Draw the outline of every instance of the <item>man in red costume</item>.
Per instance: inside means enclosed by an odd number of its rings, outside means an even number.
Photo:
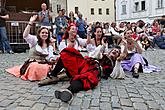
[[[69,78],[71,79],[70,84],[70,85],[67,89],[61,90],[56,90],[55,93],[56,98],[60,99],[65,102],[67,102],[71,100],[74,93],[76,93],[82,90],[87,90],[92,89],[98,85],[100,77],[101,77],[101,68],[98,62],[92,58],[87,58],[82,56],[76,49],[72,48],[66,48],[61,51],[60,56],[54,69],[49,75],[48,73],[48,78],[49,82],[45,83],[39,83],[40,86],[46,85],[48,84],[57,83],[58,80],[54,80],[57,79],[57,74],[64,68],[66,69],[66,73]],[[107,54],[109,55],[106,55],[110,62],[114,64],[109,64],[108,62],[104,63],[102,63],[105,61],[105,58],[103,58],[103,62],[101,61],[101,65],[103,65],[103,72],[104,76],[111,73],[108,73],[113,70],[115,60],[118,58],[119,58],[120,53],[120,49],[116,48],[114,48]],[[113,66],[110,68],[108,67]],[[106,68],[107,67],[109,68]]]

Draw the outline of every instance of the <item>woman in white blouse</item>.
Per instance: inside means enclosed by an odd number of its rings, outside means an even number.
[[[30,35],[30,29],[33,25],[34,21],[37,19],[37,15],[35,15],[31,17],[29,22],[27,26],[24,31],[23,36],[23,37],[29,45],[30,48],[29,53],[29,57],[28,59],[33,62],[31,62],[28,67],[24,73],[21,73],[24,75],[20,75],[20,67],[18,68],[16,68],[14,67],[7,70],[9,73],[13,74],[17,77],[19,77],[21,76],[22,79],[27,80],[33,81],[36,80],[41,80],[46,78],[47,74],[50,70],[50,65],[47,64],[47,62],[50,62],[54,60],[55,59],[53,55],[53,46],[51,44],[50,38],[50,34],[49,30],[45,27],[40,28],[38,31],[36,36],[32,35]]]

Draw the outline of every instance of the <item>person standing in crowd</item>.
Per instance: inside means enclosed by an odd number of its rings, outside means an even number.
[[[50,29],[51,27],[52,19],[52,15],[51,17],[50,12],[51,11],[47,10],[47,6],[46,3],[42,3],[41,5],[41,9],[43,9],[38,13],[39,21],[41,26],[44,26]]]
[[[81,38],[85,38],[86,34],[85,36],[85,27],[87,26],[87,22],[82,18],[84,16],[80,13],[79,12],[78,17],[77,22],[76,22],[78,30],[78,34],[80,37]]]
[[[65,9],[62,9],[62,14],[65,19],[68,20],[69,18],[66,14],[66,13]]]
[[[68,19],[68,24],[72,24],[70,23],[76,24],[76,18],[74,16],[74,12],[72,11],[70,11]]]
[[[6,24],[6,20],[9,19],[9,15],[6,10],[5,8],[1,8],[0,11],[0,38],[2,46],[2,49],[3,53],[7,53],[6,52],[10,54],[14,54],[14,52],[13,52],[8,39],[7,37],[6,26],[5,28]]]
[[[161,31],[160,26],[160,25],[157,19],[156,18],[153,22],[152,29],[152,35],[155,36],[156,36],[157,32],[160,32]]]
[[[58,15],[55,19],[55,21],[54,21],[57,28],[56,29],[56,35],[58,43],[59,44],[61,42],[63,34],[65,33],[65,30],[67,26],[67,21],[63,15],[63,14],[62,10],[58,10]]]

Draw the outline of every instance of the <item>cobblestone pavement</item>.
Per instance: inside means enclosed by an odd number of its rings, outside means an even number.
[[[68,82],[61,82],[55,85],[51,85],[43,87],[38,87],[37,82],[24,81],[11,75],[7,73],[4,69],[16,65],[20,65],[26,58],[28,54],[24,53],[11,55],[7,54],[0,54],[0,110],[46,110],[165,110],[165,69],[164,71],[165,63],[165,51],[158,49],[154,51],[148,51],[143,53],[146,58],[148,59],[150,64],[156,65],[162,68],[162,71],[159,73],[141,73],[139,79],[135,79],[130,75],[125,75],[127,76],[125,80],[113,80],[109,78],[108,80],[102,80],[96,89],[87,91],[86,92],[82,91],[77,94],[75,94],[73,100],[68,103],[64,103],[54,97],[54,91],[62,87],[66,87],[68,84]]]

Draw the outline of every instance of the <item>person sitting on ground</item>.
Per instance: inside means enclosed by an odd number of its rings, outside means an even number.
[[[126,56],[125,60],[122,61],[121,64],[123,68],[123,69],[128,71],[133,72],[132,74],[134,78],[138,78],[139,76],[139,72],[143,72],[143,70],[142,66],[145,65],[145,62],[141,54],[142,52],[142,50],[138,43],[132,38],[132,30],[127,30],[126,32],[125,30],[124,36],[126,41],[124,41],[128,44],[126,45],[127,51],[126,50],[127,58]],[[121,43],[122,45],[122,42]]]
[[[67,28],[65,33],[63,37],[62,36],[62,40],[59,45],[59,50],[60,52],[65,48],[69,46],[70,43],[71,45],[73,41],[75,44],[74,43],[74,48],[78,50],[80,46],[86,46],[87,42],[87,39],[83,39],[79,37],[78,37],[76,25],[73,23],[71,23]]]
[[[145,35],[144,34],[141,38],[141,42],[142,46],[146,51],[149,47],[153,49],[152,45],[152,41]]]
[[[153,40],[154,44],[155,44],[161,49],[165,49],[165,29],[163,30],[161,31],[163,32],[157,32],[156,37],[155,36]]]
[[[23,36],[23,37],[27,42],[28,43],[30,48],[29,52],[29,56],[28,61],[31,62],[24,72],[25,73],[21,73],[20,68],[19,66],[7,69],[8,72],[15,75],[16,77],[20,77],[24,80],[36,81],[37,80],[42,80],[46,78],[47,74],[50,70],[51,65],[48,64],[48,62],[53,62],[55,59],[53,53],[53,47],[50,42],[50,35],[49,31],[46,27],[42,27],[37,31],[37,35],[35,36],[28,33],[30,33],[30,29],[33,25],[34,21],[37,19],[37,15],[35,15],[31,17],[29,22],[27,26],[24,31]]]

